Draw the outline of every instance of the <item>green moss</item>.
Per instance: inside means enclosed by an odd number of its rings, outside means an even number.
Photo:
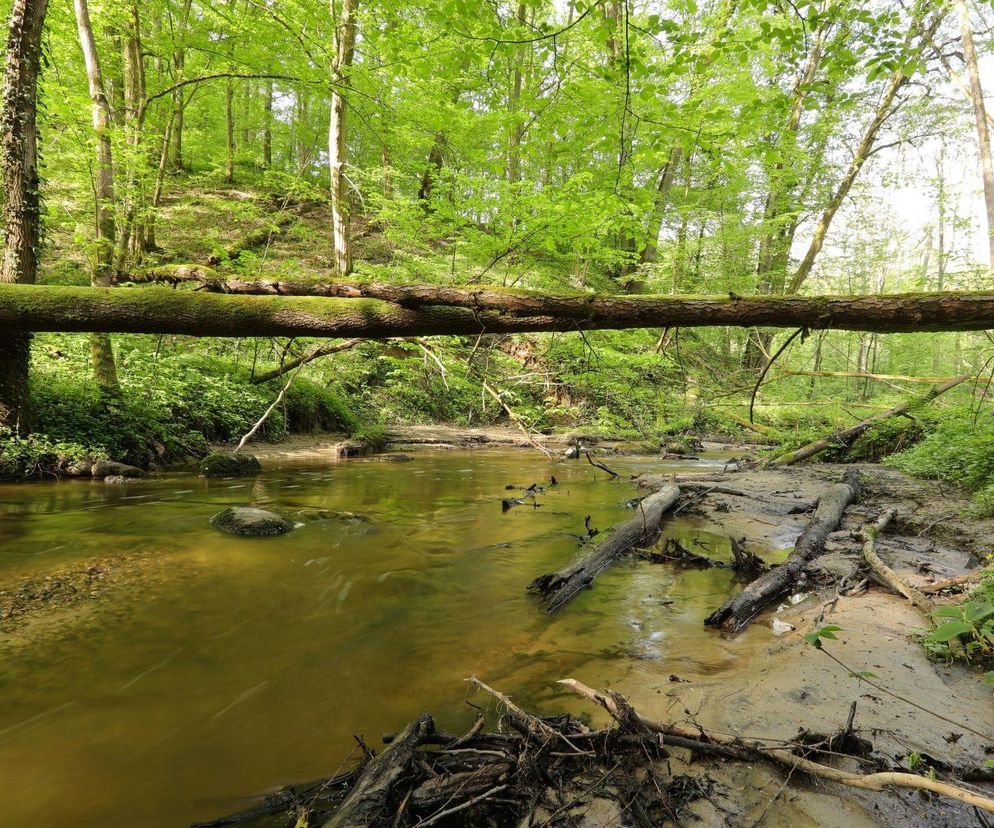
[[[201,477],[212,478],[247,476],[258,474],[262,471],[262,467],[255,455],[239,454],[231,454],[216,452],[210,454],[202,460],[199,467]]]

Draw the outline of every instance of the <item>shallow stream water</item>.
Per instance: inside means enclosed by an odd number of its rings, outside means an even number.
[[[191,475],[169,474],[132,487],[77,481],[0,486],[0,589],[91,559],[141,555],[139,576],[111,582],[108,594],[22,629],[0,631],[0,825],[180,826],[248,807],[253,797],[283,785],[333,774],[350,756],[358,733],[376,747],[381,733],[399,729],[425,709],[448,731],[466,727],[487,699],[468,692],[463,680],[474,673],[538,713],[589,710],[557,689],[554,681],[567,677],[624,690],[650,714],[664,715],[671,676],[692,679],[737,669],[770,640],[770,630],[758,628],[732,639],[705,630],[701,621],[732,588],[730,573],[632,561],[616,566],[556,616],[546,616],[525,589],[530,580],[574,558],[586,515],[603,530],[632,514],[623,504],[637,493],[583,462],[554,463],[524,450],[423,451],[404,464],[374,459],[297,462],[248,480],[203,481]],[[290,512],[303,525],[282,539],[239,539],[209,527],[208,518],[223,507],[250,503]],[[698,532],[692,518],[676,517],[666,529],[696,551],[728,557],[728,540]],[[609,460],[618,471],[679,472],[721,464],[721,458],[675,463],[640,457]],[[548,482],[551,473],[561,482],[527,505],[501,511],[506,486]],[[370,522],[331,516],[327,512],[360,514]]]

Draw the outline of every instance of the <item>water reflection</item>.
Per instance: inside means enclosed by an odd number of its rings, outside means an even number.
[[[631,490],[585,464],[553,464],[520,450],[420,453],[412,463],[392,464],[375,459],[274,470],[251,481],[204,481],[178,474],[127,488],[82,481],[0,487],[0,584],[97,557],[141,555],[141,579],[114,585],[109,595],[56,623],[34,628],[29,646],[15,634],[0,638],[0,776],[5,780],[2,821],[15,825],[41,823],[55,814],[71,825],[180,825],[240,808],[245,796],[333,772],[348,755],[356,732],[372,742],[427,708],[453,731],[473,721],[462,679],[474,672],[534,708],[584,710],[555,687],[555,680],[572,675],[594,685],[621,687],[651,714],[673,675],[686,679],[720,674],[769,639],[763,630],[730,640],[705,631],[701,621],[729,590],[731,573],[629,561],[600,577],[596,586],[554,617],[545,616],[524,589],[532,579],[574,557],[586,514],[601,530],[626,517]],[[206,520],[223,507],[249,503],[287,510],[304,524],[290,535],[272,539],[233,538],[213,531]],[[727,540],[698,532],[691,518],[678,518],[669,529],[694,550],[729,557]],[[561,483],[539,495],[540,508],[519,507],[500,513],[506,486],[546,482],[553,472]],[[684,470],[689,466],[621,457],[611,463],[619,472]]]

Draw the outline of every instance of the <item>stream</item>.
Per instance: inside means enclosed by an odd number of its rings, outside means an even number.
[[[468,692],[463,680],[473,672],[534,712],[590,711],[556,687],[555,680],[572,676],[596,687],[615,686],[661,715],[669,682],[741,670],[773,634],[761,624],[732,639],[704,629],[701,621],[732,590],[731,573],[629,561],[612,569],[556,616],[545,616],[525,589],[531,580],[574,557],[586,514],[601,531],[632,514],[624,504],[637,492],[583,462],[554,463],[526,450],[423,450],[403,465],[375,457],[348,461],[298,460],[248,480],[204,481],[190,474],[165,474],[133,487],[74,481],[0,486],[0,590],[93,558],[140,557],[139,575],[110,581],[106,595],[0,631],[0,825],[181,826],[248,807],[254,797],[285,784],[327,776],[354,759],[355,733],[378,749],[381,733],[399,729],[425,709],[448,731],[466,727],[487,699]],[[285,511],[304,524],[287,536],[272,539],[232,538],[209,527],[207,518],[224,507],[251,503]],[[697,530],[693,518],[676,516],[666,529],[694,551],[729,558],[728,540]],[[608,459],[618,472],[683,472],[722,465],[722,455],[695,462],[667,462],[650,457]],[[530,504],[501,511],[506,486],[548,482],[551,473],[560,481]]]

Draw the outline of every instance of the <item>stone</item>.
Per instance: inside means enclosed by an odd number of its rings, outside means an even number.
[[[143,482],[142,479],[135,477],[120,475],[109,475],[104,478],[104,483],[112,485],[128,485]]]
[[[91,466],[91,473],[92,477],[100,479],[110,476],[119,476],[131,478],[140,478],[145,476],[145,472],[139,468],[126,464],[108,460],[98,460]]]
[[[220,530],[229,534],[241,536],[274,536],[286,534],[294,528],[294,523],[278,513],[252,507],[232,507],[224,510],[214,515],[210,520],[211,525]]]
[[[199,463],[200,477],[211,478],[248,476],[258,474],[263,470],[259,461],[254,455],[246,454],[232,454],[220,452],[216,452],[208,455]]]

